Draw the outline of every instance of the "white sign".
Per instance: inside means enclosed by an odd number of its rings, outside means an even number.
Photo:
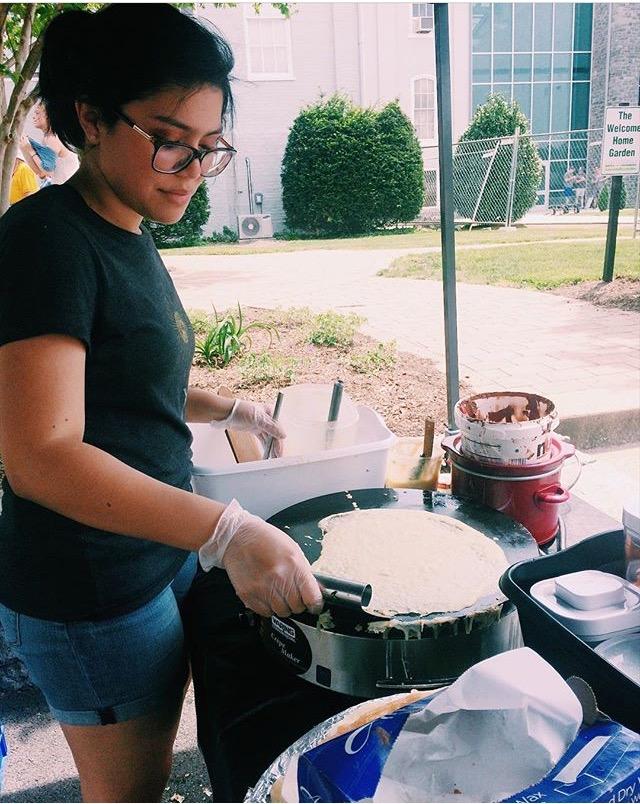
[[[601,170],[603,175],[615,175],[619,176],[640,173],[640,107],[608,107],[606,111],[602,145],[602,151]]]

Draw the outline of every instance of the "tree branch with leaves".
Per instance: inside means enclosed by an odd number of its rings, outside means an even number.
[[[43,33],[51,19],[63,9],[87,8],[88,4],[5,3],[0,6],[0,215],[9,207],[9,192],[14,163],[19,150],[20,137],[28,114],[36,100],[35,76],[41,56]]]

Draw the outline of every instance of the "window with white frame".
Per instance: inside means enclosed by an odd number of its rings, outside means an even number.
[[[412,3],[412,12],[413,32],[419,34],[424,33],[428,33],[433,30],[434,24],[434,3]]]
[[[292,55],[290,29],[290,21],[278,9],[262,4],[258,14],[252,5],[247,4],[245,11],[245,27],[247,44],[248,72],[250,80],[274,80],[288,78],[293,78]]]
[[[435,80],[430,77],[418,77],[413,80],[413,121],[418,139],[423,140],[432,140],[435,136]]]

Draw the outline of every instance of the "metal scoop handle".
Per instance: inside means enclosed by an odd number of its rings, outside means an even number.
[[[360,610],[370,604],[372,594],[372,587],[368,584],[361,584],[354,582],[321,574],[314,573],[314,576],[322,588],[323,599],[327,602],[332,603],[356,610]]]

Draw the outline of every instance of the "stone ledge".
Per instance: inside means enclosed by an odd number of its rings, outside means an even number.
[[[619,446],[640,441],[640,409],[630,409],[589,415],[570,416],[561,420],[559,431],[562,435],[567,436],[576,447],[583,450],[609,446]]]

